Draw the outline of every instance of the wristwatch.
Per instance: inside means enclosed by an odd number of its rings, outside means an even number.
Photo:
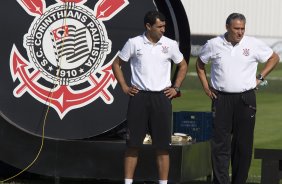
[[[174,98],[182,96],[181,95],[180,88],[178,87],[174,87],[176,86],[172,87],[177,93],[174,97]]]
[[[173,87],[177,93],[177,94],[180,93],[180,88],[178,87]]]
[[[264,81],[264,79],[262,75],[260,74],[257,75],[259,76],[255,77],[259,80]]]

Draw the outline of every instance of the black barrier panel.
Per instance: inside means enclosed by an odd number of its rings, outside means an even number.
[[[70,140],[51,140],[49,139],[45,141],[45,145],[39,157],[34,164],[27,172],[58,178],[69,178],[80,179],[81,183],[86,179],[97,179],[119,181],[123,181],[123,158],[126,145],[124,140],[98,141]],[[209,142],[202,142],[200,143],[179,145],[181,144],[171,145],[169,150],[170,154],[171,168],[169,175],[169,181],[173,183],[183,183],[200,177],[211,176],[210,146]],[[37,146],[41,139],[33,136],[18,129],[13,128],[11,124],[5,123],[1,123],[0,128],[7,131],[0,134],[0,145],[7,145],[0,151],[0,158],[5,158],[5,162],[9,161],[9,163],[14,165],[19,168],[25,168],[33,158],[37,151]],[[158,178],[157,166],[155,160],[155,148],[151,145],[143,145],[140,154],[139,160],[135,174],[135,179],[142,181],[156,181]],[[3,178],[7,178],[17,173],[14,169]],[[22,149],[21,154],[15,158],[17,151]],[[36,179],[36,176],[31,175],[32,180]],[[10,180],[8,183],[12,183]],[[0,116],[0,121],[2,120]]]

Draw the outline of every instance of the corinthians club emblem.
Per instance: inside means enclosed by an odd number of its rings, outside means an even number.
[[[112,60],[105,64],[104,63],[108,55],[111,51],[111,41],[107,36],[107,32],[103,22],[109,20],[124,8],[128,4],[128,0],[100,0],[95,4],[94,11],[84,5],[87,0],[57,0],[57,3],[46,8],[46,4],[44,0],[17,0],[22,7],[26,10],[28,14],[34,16],[35,18],[30,27],[28,32],[23,39],[23,45],[27,52],[28,61],[22,56],[14,45],[11,52],[10,63],[11,72],[14,82],[18,79],[20,83],[14,90],[14,96],[20,98],[26,91],[37,100],[44,104],[49,105],[55,109],[61,119],[71,110],[85,106],[99,98],[100,98],[107,104],[113,103],[113,97],[108,90],[109,85],[115,88],[117,82],[114,78],[111,67]]]

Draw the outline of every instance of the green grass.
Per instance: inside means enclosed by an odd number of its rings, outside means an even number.
[[[282,149],[282,143],[281,145],[282,135],[281,131],[282,129],[282,118],[281,114],[282,106],[282,67],[280,63],[270,75],[266,78],[270,84],[267,87],[259,89],[257,92],[257,105],[258,109],[257,111],[255,133],[254,144],[254,148],[269,148]],[[173,100],[173,111],[210,111],[211,104],[209,98],[205,94],[202,89],[200,82],[198,78],[191,74],[195,74],[195,58],[191,58],[190,62],[189,67],[188,75],[184,82],[182,86],[182,94],[181,98],[177,98]],[[256,176],[260,176],[261,172],[261,160],[253,159],[249,174],[250,177]],[[263,66],[261,63],[258,70],[260,71]],[[269,80],[273,78],[273,77],[280,78],[275,80]]]

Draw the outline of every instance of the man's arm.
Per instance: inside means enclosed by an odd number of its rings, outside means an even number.
[[[178,66],[178,70],[176,78],[172,87],[171,88],[167,88],[164,92],[168,98],[172,98],[177,96],[178,94],[178,93],[175,88],[179,88],[181,85],[186,76],[186,75],[188,68],[187,64],[184,58],[177,66]]]
[[[112,69],[115,76],[122,89],[124,93],[130,95],[130,96],[134,96],[134,94],[138,93],[138,89],[134,86],[129,87],[126,82],[122,71],[121,68],[121,66],[124,61],[117,56],[113,62],[112,65]]]
[[[279,62],[280,59],[278,55],[274,52],[273,53],[270,58],[269,58],[264,66],[264,67],[260,73],[264,79],[271,71],[272,71]],[[262,81],[257,79],[257,85]]]
[[[179,69],[175,80],[173,86],[174,87],[178,87],[178,89],[181,85],[186,76],[188,68],[188,66],[184,58],[178,65],[178,69]]]
[[[207,79],[205,67],[205,63],[203,63],[201,59],[198,56],[196,63],[196,68],[198,76],[201,82],[203,88],[207,96],[209,96],[211,99],[216,98],[217,98],[216,93],[214,89],[210,87]]]

